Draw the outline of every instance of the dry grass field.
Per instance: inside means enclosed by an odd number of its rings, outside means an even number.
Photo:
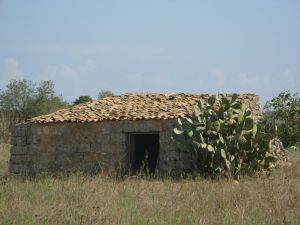
[[[250,178],[246,177],[242,178],[239,183],[224,179],[220,181],[194,180],[171,180],[129,179],[121,181],[101,175],[93,176],[86,176],[82,174],[65,175],[54,177],[45,175],[33,178],[24,178],[13,176],[7,176],[8,145],[0,145],[0,172],[2,176],[0,183],[0,224],[6,225],[13,224],[39,224],[131,224],[176,224],[180,225],[189,224],[273,224],[300,224],[300,168],[299,153],[293,153],[294,159],[291,166],[276,169],[269,175],[262,175]]]

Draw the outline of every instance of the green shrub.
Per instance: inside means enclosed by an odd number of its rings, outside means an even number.
[[[258,126],[252,115],[250,108],[245,104],[236,101],[237,95],[235,94],[231,96],[223,95],[216,95],[210,96],[205,106],[201,101],[193,108],[193,114],[191,118],[179,119],[177,126],[174,130],[173,138],[176,142],[179,150],[193,154],[193,163],[195,172],[206,177],[224,176],[237,178],[242,174],[250,174],[270,167],[271,162],[275,160],[274,156],[270,152],[270,144],[271,136]],[[257,136],[257,130],[261,132]]]
[[[289,91],[285,91],[280,93],[275,97],[266,103],[264,107],[263,119],[262,122],[266,124],[276,125],[278,128],[277,133],[279,138],[283,143],[284,147],[295,145],[299,145],[300,141],[300,97],[298,93],[292,93]]]
[[[73,106],[76,105],[88,102],[93,100],[90,96],[86,95],[82,95],[80,96],[73,102]]]

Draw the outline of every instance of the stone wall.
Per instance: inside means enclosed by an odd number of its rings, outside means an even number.
[[[117,172],[120,169],[124,170],[128,167],[127,138],[129,132],[159,132],[160,140],[160,146],[159,159],[157,169],[161,172],[168,173],[181,168],[184,164],[182,159],[187,157],[179,154],[176,150],[175,144],[171,140],[172,131],[176,120],[147,120],[143,121],[109,121],[93,123],[61,123],[39,124],[29,123],[17,125],[12,135],[12,145],[10,163],[10,172],[15,173],[33,173],[55,171],[63,170],[68,171],[76,170],[102,172],[110,174]]]

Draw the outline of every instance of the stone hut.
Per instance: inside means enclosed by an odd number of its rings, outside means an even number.
[[[208,94],[197,95],[187,94],[157,94],[137,93],[110,97],[82,104],[66,109],[62,109],[50,114],[33,118],[26,122],[16,125],[11,138],[12,145],[9,169],[11,173],[31,173],[80,170],[99,172],[110,174],[121,171],[134,174],[146,162],[151,172],[167,173],[177,171],[181,171],[189,168],[189,155],[178,152],[175,145],[171,139],[173,129],[179,117],[185,117],[192,114],[192,107],[200,100],[205,101],[209,98]],[[238,101],[248,102],[255,116],[259,114],[259,97],[254,94],[239,94]]]

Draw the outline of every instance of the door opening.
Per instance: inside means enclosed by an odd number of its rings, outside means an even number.
[[[147,172],[147,171],[153,174],[156,171],[157,167],[159,152],[159,133],[130,133],[129,136],[130,147],[129,150],[129,161],[131,170],[133,173],[142,172]]]

